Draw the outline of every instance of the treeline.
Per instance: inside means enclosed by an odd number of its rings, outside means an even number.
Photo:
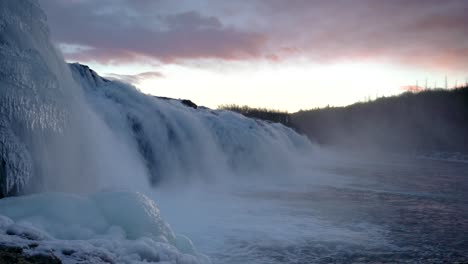
[[[398,96],[380,98],[366,103],[358,103],[345,107],[332,107],[298,112],[291,115],[291,124],[318,144],[340,146],[358,149],[366,148],[396,151],[410,151],[414,152],[439,151],[468,152],[468,87],[449,90],[429,90],[416,93],[407,92]]]
[[[439,89],[428,90],[415,93],[407,92],[397,96],[379,98],[373,101],[357,103],[346,107],[331,107],[301,111],[292,114],[282,111],[264,108],[257,108],[232,104],[219,106],[218,108],[237,112],[246,116],[284,124],[309,137],[312,141],[325,146],[332,146],[356,149],[366,149],[401,152],[418,152],[443,151],[468,153],[468,86],[451,90]]]
[[[292,126],[291,121],[290,114],[287,112],[278,110],[263,108],[256,108],[245,105],[242,106],[234,104],[227,104],[218,106],[218,109],[227,110],[239,113],[247,117],[255,118],[283,124],[287,126]]]

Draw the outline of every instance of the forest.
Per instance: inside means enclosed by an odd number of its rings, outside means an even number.
[[[362,149],[402,152],[422,152],[435,151],[468,152],[468,86],[455,89],[433,89],[416,92],[406,92],[397,96],[381,97],[373,101],[356,103],[345,107],[330,107],[307,110],[291,113],[261,108],[254,108],[246,106],[228,105],[221,108],[238,112],[246,116],[282,123],[305,135],[313,142],[325,146],[344,147],[350,149]]]

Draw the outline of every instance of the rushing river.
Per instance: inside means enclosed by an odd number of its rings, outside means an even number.
[[[323,159],[310,168],[310,175],[302,179],[265,184],[238,185],[223,189],[211,190],[204,188],[187,192],[174,199],[171,195],[159,197],[162,212],[178,231],[192,238],[199,251],[209,255],[215,263],[422,263],[448,263],[468,261],[468,164],[442,161],[394,159],[386,160],[332,159]]]

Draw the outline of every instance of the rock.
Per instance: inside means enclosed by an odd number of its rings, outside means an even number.
[[[186,106],[196,109],[198,108],[198,106],[190,100],[186,99],[182,99],[181,102],[183,104]]]
[[[0,245],[0,263],[17,264],[62,264],[61,260],[56,256],[51,253],[47,255],[41,254],[33,255],[29,256],[24,253],[22,247],[12,247],[4,246]]]

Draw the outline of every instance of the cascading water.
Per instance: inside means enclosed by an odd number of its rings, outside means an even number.
[[[164,99],[143,94],[130,85],[104,79],[88,68],[78,64],[67,65],[50,42],[45,16],[34,0],[0,1],[0,194],[5,197],[17,194],[42,193],[31,196],[0,199],[0,232],[0,245],[19,246],[29,253],[53,251],[67,263],[74,263],[80,259],[95,263],[108,262],[169,261],[173,263],[187,263],[208,262],[206,258],[196,253],[190,241],[174,233],[161,218],[155,203],[143,195],[130,192],[108,192],[93,194],[98,191],[122,188],[133,191],[148,192],[151,186],[178,185],[194,182],[236,181],[256,175],[285,175],[295,169],[302,156],[309,154],[311,145],[306,138],[281,125],[246,118],[235,113],[185,105],[180,100]],[[32,241],[40,246],[29,247]],[[133,217],[128,217],[128,209]],[[63,193],[45,193],[52,191]]]
[[[311,145],[306,138],[281,125],[247,118],[241,115],[228,111],[216,111],[202,107],[195,108],[185,105],[181,100],[163,99],[143,94],[133,87],[124,83],[110,81],[102,78],[85,66],[77,64],[70,64],[74,77],[85,89],[87,98],[97,113],[99,113],[111,129],[116,132],[121,139],[136,147],[144,160],[150,174],[150,178],[153,183],[163,183],[167,181],[186,181],[202,179],[215,181],[217,177],[240,177],[247,174],[265,175],[282,174],[299,163],[300,157],[309,153]]]

